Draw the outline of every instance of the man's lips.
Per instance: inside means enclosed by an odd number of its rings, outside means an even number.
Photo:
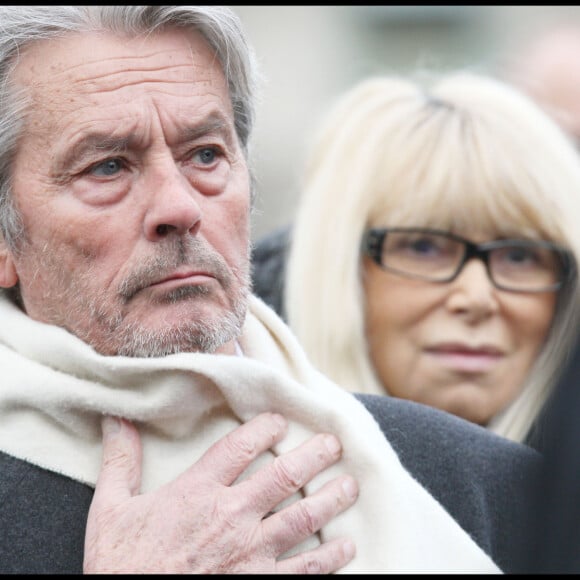
[[[211,279],[215,279],[215,276],[205,271],[184,271],[180,272],[176,272],[159,279],[149,284],[147,287],[152,288],[158,288],[160,287],[169,289],[183,285],[198,285],[206,283]]]

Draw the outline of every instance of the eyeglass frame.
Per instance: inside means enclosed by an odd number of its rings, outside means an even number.
[[[456,279],[462,271],[468,261],[473,258],[478,259],[484,263],[489,280],[497,288],[504,291],[526,293],[535,293],[559,291],[569,282],[576,270],[576,262],[571,251],[557,244],[544,240],[508,239],[495,240],[478,244],[451,232],[429,228],[384,227],[386,228],[369,228],[364,233],[361,246],[362,252],[367,255],[384,270],[390,271],[405,277],[439,283],[449,283]],[[463,257],[454,273],[446,278],[436,280],[416,274],[410,274],[388,267],[382,263],[382,248],[386,235],[390,232],[410,233],[414,232],[435,235],[440,235],[463,244],[465,251]],[[562,265],[562,279],[548,287],[540,289],[516,289],[504,286],[496,282],[492,274],[489,262],[489,255],[492,250],[503,247],[515,242],[520,247],[540,247],[554,251],[560,258]]]

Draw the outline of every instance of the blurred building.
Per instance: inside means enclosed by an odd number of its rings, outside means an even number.
[[[580,19],[580,6],[342,6],[231,6],[243,22],[259,60],[265,78],[252,149],[252,158],[255,171],[257,195],[253,226],[253,239],[291,221],[300,193],[300,174],[313,127],[336,97],[362,78],[377,73],[405,73],[419,69],[446,70],[460,67],[489,72],[516,47],[546,27],[564,20]]]

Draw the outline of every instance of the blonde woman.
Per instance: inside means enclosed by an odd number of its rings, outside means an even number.
[[[301,201],[293,227],[285,277],[283,312],[314,364],[350,392],[388,394],[433,406],[475,422],[516,441],[532,441],[536,422],[569,349],[578,316],[575,259],[579,246],[576,222],[580,216],[580,164],[575,149],[555,124],[536,105],[508,85],[479,74],[463,72],[421,82],[392,77],[366,79],[339,99],[319,130],[307,167]]]

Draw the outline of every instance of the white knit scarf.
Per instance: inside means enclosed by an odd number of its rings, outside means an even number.
[[[338,474],[350,473],[359,481],[360,495],[355,505],[325,526],[315,541],[350,535],[356,543],[357,555],[342,573],[412,572],[453,572],[496,573],[501,571],[443,508],[404,468],[373,418],[359,401],[316,371],[285,324],[260,300],[252,296],[240,343],[245,357],[186,353],[151,359],[103,356],[64,329],[33,321],[2,295],[0,303],[0,450],[94,487],[100,467],[102,453],[100,419],[103,414],[123,416],[136,422],[143,440],[143,493],[169,481],[186,469],[219,437],[262,411],[280,412],[291,422],[287,437],[272,449],[273,454],[281,454],[299,445],[316,432],[334,432],[342,442],[344,454],[340,462],[316,477],[304,490],[307,495]]]

